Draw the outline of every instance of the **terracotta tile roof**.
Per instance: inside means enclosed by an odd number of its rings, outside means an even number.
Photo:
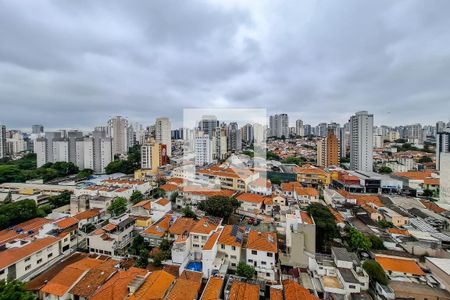
[[[322,175],[327,176],[328,174],[327,172],[320,168],[313,167],[307,168],[298,167],[294,167],[293,169],[295,173],[300,174],[309,174]]]
[[[115,224],[110,223],[108,224],[104,226],[103,225],[103,230],[108,231],[106,232],[110,232],[117,228],[117,225]]]
[[[319,298],[313,295],[305,288],[298,283],[293,281],[294,280],[283,280],[282,282],[284,289],[285,299],[288,300],[319,300]]]
[[[209,234],[213,231],[216,230],[219,224],[216,220],[206,217],[202,217],[191,229],[191,233],[204,234]]]
[[[142,201],[141,201],[133,205],[132,207],[142,207],[148,210],[150,210],[150,206],[151,200],[144,200]]]
[[[266,198],[266,197],[261,195],[249,193],[242,193],[236,197],[237,200],[242,202],[246,202],[259,204],[263,204]]]
[[[201,300],[219,300],[220,298],[221,290],[224,282],[223,278],[215,277],[210,277],[204,290],[200,299]]]
[[[308,214],[307,212],[303,211],[300,212],[300,213],[303,223],[308,224],[314,224],[313,220],[312,219]]]
[[[295,181],[296,182],[292,182],[282,183],[281,186],[281,190],[284,192],[292,192],[296,189],[294,188],[301,188],[301,184],[300,183]]]
[[[427,178],[431,178],[433,174],[433,172],[429,171],[412,171],[408,172],[398,172],[393,174],[393,175],[410,179],[417,180],[423,180]]]
[[[247,248],[249,249],[276,253],[278,249],[277,246],[277,236],[275,232],[259,232],[251,230],[248,235]]]
[[[192,300],[197,299],[201,284],[201,282],[192,281],[178,278],[175,284],[170,292],[166,298],[168,300]]]
[[[386,230],[388,231],[388,232],[392,234],[401,235],[409,235],[409,231],[405,229],[394,228],[390,228]]]
[[[191,228],[195,225],[196,221],[192,218],[181,217],[181,218],[176,219],[176,221],[171,225],[169,229],[169,233],[177,235],[180,235],[186,232],[190,232]]]
[[[416,275],[426,275],[419,266],[414,259],[403,258],[399,257],[392,257],[376,255],[375,260],[382,266],[384,270],[389,271],[404,273]]]
[[[265,197],[264,202],[265,205],[273,205],[273,201],[274,202],[272,197]]]
[[[438,214],[440,214],[446,211],[445,209],[430,201],[426,200],[421,200],[421,203],[428,209]]]
[[[147,275],[147,270],[133,267],[127,270],[121,270],[117,273],[112,276],[90,299],[93,300],[104,300],[121,299],[125,299],[128,294],[128,286],[138,275],[143,276]]]
[[[329,211],[332,213],[334,217],[336,222],[339,223],[344,223],[345,221],[344,217],[338,212],[332,208],[330,207],[328,207]]]
[[[249,183],[249,186],[258,187],[271,188],[272,186],[271,181],[269,179],[259,178]]]
[[[71,294],[86,298],[90,298],[117,270],[114,266],[119,262],[115,260],[107,260],[100,265],[91,269],[70,291]]]
[[[235,192],[231,190],[217,189],[210,189],[199,186],[192,185],[190,186],[184,186],[180,188],[180,192],[186,193],[194,195],[201,195],[209,197],[216,196],[221,196],[230,197],[235,194]]]
[[[295,187],[295,191],[297,195],[305,196],[310,197],[318,197],[319,195],[319,193],[317,189],[309,187]]]
[[[0,270],[5,268],[29,256],[34,253],[44,249],[58,242],[61,239],[56,237],[51,236],[47,236],[49,237],[40,238],[30,242],[22,247],[6,249],[7,250],[0,251]]]
[[[73,217],[79,220],[83,220],[92,218],[100,215],[101,213],[101,209],[97,208],[93,208],[79,213]]]
[[[167,199],[165,198],[162,198],[158,199],[155,203],[159,204],[157,205],[165,206],[171,202]]]
[[[91,258],[85,258],[81,260],[66,267],[62,270],[45,285],[41,290],[42,293],[46,293],[61,297],[83,276],[91,269],[101,264],[103,261]]]
[[[159,220],[144,231],[145,234],[147,234],[161,237],[165,235],[168,230],[170,225],[170,221],[172,217],[171,215],[167,214]]]
[[[283,291],[280,289],[275,288],[271,287],[270,290],[270,300],[283,300]]]
[[[220,244],[238,247],[241,247],[243,242],[243,238],[245,231],[243,227],[240,227],[236,225],[226,225],[223,229],[218,242]]]
[[[188,270],[184,270],[179,277],[179,279],[185,279],[187,280],[201,283],[203,274],[200,272],[192,271]]]
[[[217,241],[219,236],[220,236],[220,230],[212,234],[208,239],[203,248],[203,250],[209,250],[213,249],[213,248]]]
[[[259,298],[259,286],[254,284],[247,283],[238,281],[234,281],[231,286],[230,292],[228,300],[258,300]]]
[[[77,225],[79,221],[77,218],[73,217],[66,217],[68,218],[61,219],[55,222],[54,224],[58,226],[59,228],[63,229],[71,227]]]
[[[129,300],[140,299],[144,300],[147,299],[163,299],[165,295],[175,279],[174,275],[162,270],[152,272],[152,273],[147,277],[145,281],[137,291],[128,298]]]
[[[0,244],[2,244],[17,238],[22,235],[24,235],[29,236],[28,232],[32,230],[36,234],[42,227],[45,224],[51,223],[51,221],[47,219],[43,218],[35,218],[19,224],[11,228],[5,229],[1,231],[0,232]],[[21,229],[21,232],[16,232]]]
[[[177,185],[168,183],[167,184],[161,185],[160,188],[166,192],[171,192],[177,190]]]
[[[348,199],[355,199],[357,202],[357,204],[362,206],[371,203],[378,207],[379,208],[385,206],[377,195],[357,194],[353,194],[348,192],[344,190],[338,190],[338,193],[342,195],[344,197]]]

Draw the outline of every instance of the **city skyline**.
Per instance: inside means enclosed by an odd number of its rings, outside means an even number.
[[[267,108],[269,114],[289,112],[293,119],[302,119],[307,124],[316,124],[323,121],[344,123],[355,111],[366,110],[376,115],[375,124],[395,125],[416,123],[433,124],[438,120],[449,122],[450,94],[447,75],[449,56],[440,45],[449,44],[450,38],[447,29],[450,22],[444,13],[450,2],[439,0],[439,5],[431,6],[421,1],[383,1],[369,4],[351,0],[344,6],[339,3],[302,1],[280,3],[265,1],[185,1],[175,6],[160,2],[151,3],[139,2],[132,6],[113,1],[107,4],[38,1],[40,3],[11,1],[0,3],[0,17],[4,31],[0,53],[1,102],[0,119],[11,128],[26,128],[45,119],[47,128],[91,128],[118,114],[141,123],[163,116],[181,122],[182,109],[197,106],[233,108],[252,107]]]

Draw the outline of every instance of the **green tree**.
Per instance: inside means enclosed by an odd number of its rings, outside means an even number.
[[[143,200],[144,199],[144,195],[140,192],[141,191],[135,190],[130,197],[130,201],[134,204],[135,204]]]
[[[419,160],[418,162],[421,163],[429,163],[433,162],[432,158],[431,158],[427,156],[422,156]]]
[[[178,198],[178,192],[176,191],[174,192],[172,192],[170,196],[170,201],[173,203],[177,202],[176,201],[177,196]]]
[[[387,285],[389,280],[386,274],[383,269],[377,261],[370,259],[366,260],[363,264],[363,268],[367,273],[372,281],[374,281],[384,285]]]
[[[233,213],[234,209],[238,207],[239,205],[236,199],[224,196],[213,196],[204,201],[199,203],[198,208],[203,211],[207,214],[215,217],[219,217],[223,218],[227,220],[232,213]]]
[[[347,227],[346,232],[346,240],[350,248],[355,251],[357,250],[361,250],[368,251],[372,248],[372,245],[371,240],[362,233],[355,228],[353,227]]]
[[[191,218],[195,219],[197,217],[194,211],[188,206],[186,207],[182,210],[182,212],[184,217]]]
[[[15,280],[13,281],[6,282],[5,280],[1,280],[0,283],[0,300],[29,300],[36,299],[35,295],[32,293],[28,291],[26,291],[24,283]]]
[[[65,162],[61,161],[59,162],[55,162],[52,166],[51,168],[57,171],[59,177],[60,176],[66,176],[75,174],[79,172],[79,168],[71,162]]]
[[[236,273],[237,275],[248,279],[252,279],[254,277],[255,273],[255,269],[254,267],[243,262],[240,262],[237,267]]]
[[[313,203],[308,207],[307,211],[309,215],[313,217],[316,225],[316,248],[321,250],[323,252],[330,252],[330,245],[333,239],[339,237],[339,233],[334,216],[325,205],[318,203]]]
[[[18,224],[39,216],[42,211],[39,211],[34,200],[27,199],[19,201],[10,203],[0,204],[0,229],[4,229]]]
[[[127,201],[125,198],[121,197],[116,197],[118,198],[115,198],[107,210],[111,215],[116,216],[120,215],[126,212],[127,208]]]
[[[425,189],[422,194],[422,196],[427,197],[432,197],[433,195],[433,191],[432,191],[429,189]]]
[[[52,208],[55,208],[62,207],[62,206],[70,204],[71,192],[67,191],[64,191],[59,194],[60,195],[50,196],[48,199],[49,202]]]
[[[159,252],[152,256],[153,264],[152,262],[153,266],[158,267],[162,266],[162,263],[165,259],[165,254],[163,252]]]
[[[287,164],[292,164],[301,165],[306,162],[306,159],[303,157],[288,157],[284,159],[280,162]]]
[[[93,170],[91,169],[84,169],[82,170],[77,174],[76,179],[78,180],[82,180],[86,179],[93,174]]]
[[[149,255],[149,251],[146,249],[141,249],[139,253],[139,257],[136,262],[136,267],[142,268],[146,268],[148,264]]]
[[[372,245],[372,249],[378,250],[382,250],[386,249],[383,243],[383,240],[379,237],[375,235],[369,235],[369,239]]]
[[[128,249],[128,252],[132,255],[139,255],[141,252],[141,250],[146,250],[148,253],[149,245],[141,235],[137,235],[133,240],[131,244]]]
[[[379,222],[378,220],[378,225],[382,228],[384,229],[388,228],[392,228],[394,227],[393,223],[385,220],[380,220]]]
[[[378,171],[379,173],[384,174],[389,174],[393,172],[391,168],[386,166],[383,166],[379,168]]]

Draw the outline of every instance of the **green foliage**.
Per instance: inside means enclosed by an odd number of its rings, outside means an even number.
[[[173,203],[177,202],[176,201],[177,196],[178,198],[178,192],[176,191],[174,192],[172,192],[170,196],[170,201]]]
[[[383,243],[383,240],[377,236],[373,235],[371,235],[370,234],[369,239],[372,245],[372,249],[377,250],[382,250],[386,249]]]
[[[52,196],[49,197],[49,202],[52,208],[57,208],[66,205],[70,204],[70,200],[71,194],[69,191],[64,191],[58,195]]]
[[[243,262],[240,262],[237,267],[236,273],[237,275],[248,279],[252,279],[253,278],[255,273],[255,269],[254,267]]]
[[[142,268],[146,268],[148,264],[149,255],[149,251],[146,249],[141,249],[139,253],[139,257],[136,262],[136,267]]]
[[[223,196],[213,196],[204,201],[199,203],[198,208],[203,211],[208,215],[216,217],[220,217],[226,219],[232,214],[235,208],[239,206],[239,205],[236,199]]]
[[[82,170],[77,174],[76,179],[78,180],[82,180],[86,179],[91,175],[93,174],[93,170],[91,169],[84,169]]]
[[[170,241],[166,238],[164,238],[163,240],[162,238],[160,245],[159,244],[159,249],[164,252],[170,251],[172,247],[172,242]]]
[[[25,285],[21,282],[16,280],[7,282],[5,280],[1,280],[3,281],[0,281],[0,300],[29,300],[36,299],[35,295],[25,289]]]
[[[301,165],[306,162],[306,159],[303,157],[288,157],[284,159],[280,162],[287,164],[292,164]]]
[[[254,156],[254,151],[246,150],[242,152],[243,154],[249,156],[251,158],[255,157]]]
[[[433,162],[432,158],[431,158],[427,156],[422,156],[419,160],[418,162],[421,163],[429,163]]]
[[[191,218],[195,219],[197,217],[194,211],[188,206],[186,207],[182,210],[182,212],[184,217]]]
[[[135,170],[139,169],[140,167],[140,146],[138,145],[134,145],[136,146],[131,147],[128,152],[128,156],[126,160],[115,160],[111,162],[106,166],[105,171],[107,174],[118,173],[133,174]]]
[[[146,250],[148,254],[149,249],[149,245],[141,235],[137,235],[133,240],[131,244],[128,249],[128,252],[132,255],[140,255],[141,251],[142,250]]]
[[[135,190],[130,197],[130,201],[134,204],[135,204],[143,200],[144,198],[143,194],[140,191],[136,190]]]
[[[389,228],[393,228],[394,226],[392,222],[389,222],[385,220],[380,220],[379,222],[378,220],[378,225],[382,228],[384,229]]]
[[[162,189],[158,187],[153,189],[150,192],[150,196],[151,196],[155,199],[164,198],[166,195],[165,191]]]
[[[379,263],[374,260],[371,259],[364,261],[363,266],[364,270],[367,272],[371,280],[377,282],[381,284],[386,285],[388,284],[388,278],[382,267],[381,267]]]
[[[127,209],[127,201],[125,198],[121,197],[116,197],[118,198],[115,198],[107,210],[111,215],[116,216],[123,214]]]
[[[278,161],[282,159],[276,154],[270,151],[267,151],[266,154],[266,159],[269,160],[276,160]]]
[[[354,251],[360,250],[369,251],[372,247],[372,245],[371,240],[362,233],[355,228],[353,227],[347,227],[346,232],[346,240],[350,248]]]
[[[422,196],[427,197],[432,197],[433,195],[433,191],[432,191],[429,189],[425,189],[422,194]]]
[[[393,172],[391,168],[386,166],[383,166],[379,168],[378,171],[379,173],[384,174],[389,174]]]
[[[279,178],[273,178],[272,180],[271,178],[271,182],[272,184],[281,185],[281,179]]]
[[[339,237],[339,233],[334,216],[325,205],[318,203],[314,203],[308,206],[307,211],[309,215],[313,217],[316,225],[316,247],[318,251],[326,252],[330,252],[330,244],[334,238]]]
[[[0,229],[4,229],[18,224],[36,217],[40,216],[40,212],[38,209],[34,200],[25,199],[23,200],[11,203],[0,204]]]
[[[153,260],[153,266],[158,267],[162,266],[162,261],[166,260],[165,259],[165,254],[161,252],[156,253],[152,258]]]

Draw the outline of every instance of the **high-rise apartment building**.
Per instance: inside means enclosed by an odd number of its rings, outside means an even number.
[[[326,137],[327,133],[327,123],[321,123],[316,127],[315,134],[316,136],[325,137]]]
[[[242,140],[241,133],[239,129],[238,124],[235,122],[231,122],[228,126],[227,131],[228,143],[227,141],[228,150],[232,152],[242,151]]]
[[[47,151],[46,156],[46,162],[44,163],[51,162],[53,163],[57,161],[54,161],[53,150],[53,140],[62,138],[61,132],[57,131],[58,132],[45,132],[45,134],[44,136],[46,140],[46,147]]]
[[[441,153],[440,162],[440,202],[447,204],[445,205],[450,205],[450,153]]]
[[[443,129],[441,129],[441,131],[437,133],[436,140],[436,169],[440,170],[441,169],[441,165],[440,161],[443,153],[450,153],[450,126]]]
[[[340,158],[339,151],[339,141],[333,130],[329,129],[326,137],[317,143],[317,165],[322,167],[335,166],[339,165]]]
[[[36,155],[37,162],[37,166],[38,168],[42,166],[47,163],[47,140],[43,137],[38,137],[34,142],[34,152]]]
[[[350,144],[350,136],[349,123],[345,123],[340,129],[339,133],[340,153],[340,157],[343,158],[347,157],[348,152],[349,154]]]
[[[116,155],[127,154],[129,146],[128,145],[129,141],[128,136],[128,120],[120,116],[116,116],[108,120],[108,126],[107,128],[109,136],[112,138],[112,148],[113,156]]]
[[[226,159],[228,147],[227,146],[227,131],[225,126],[219,126],[221,127],[216,127],[213,138],[213,151],[212,149],[213,155],[213,159],[222,160]]]
[[[157,118],[155,124],[155,139],[158,143],[166,145],[167,149],[167,154],[170,158],[171,154],[171,124],[169,118],[162,117],[164,118]]]
[[[67,132],[67,136],[69,151],[69,159],[68,161],[73,163],[76,164],[76,140],[83,137],[83,133],[81,131],[75,130],[70,130],[68,131]]]
[[[113,159],[113,154],[112,150],[113,146],[113,139],[107,136],[106,131],[98,131],[94,130],[91,136],[82,138],[77,138],[75,142],[76,153],[75,155],[76,165],[81,169],[92,169],[96,173],[104,173],[106,167]]]
[[[32,134],[34,134],[38,135],[44,133],[44,126],[42,125],[32,125]]]
[[[283,137],[283,136],[287,138],[289,135],[289,122],[288,115],[286,114],[277,114],[269,117],[269,128],[270,136],[278,137],[279,138]]]
[[[359,111],[349,119],[350,127],[350,167],[352,170],[373,171],[373,114],[370,114],[366,111]]]
[[[202,166],[210,164],[213,162],[212,143],[212,142],[209,136],[205,134],[206,135],[200,135],[195,137],[194,145],[195,153],[195,158],[194,158],[196,167],[197,166]]]
[[[244,142],[248,145],[252,143],[253,143],[254,137],[254,130],[252,124],[245,124],[241,129],[241,134],[243,143]]]
[[[160,144],[153,139],[150,139],[144,143],[141,147],[141,169],[152,174],[157,174],[158,169],[161,165],[161,151]]]
[[[305,136],[305,134],[304,125],[302,120],[298,119],[297,121],[296,119],[296,135],[301,137]]]
[[[5,157],[6,155],[6,126],[4,125],[0,125],[0,159]]]
[[[405,136],[408,141],[409,142],[415,144],[423,144],[424,139],[422,125],[420,124],[411,124],[413,125],[408,125],[404,128]]]
[[[69,140],[66,138],[54,138],[52,142],[52,148],[53,146],[52,152],[53,156],[52,158],[52,162],[68,162],[69,160]]]
[[[309,136],[313,134],[312,132],[312,128],[310,124],[305,124],[304,127],[304,134],[305,136]]]
[[[438,121],[436,124],[436,133],[439,133],[445,130],[446,126],[446,123],[442,121]]]
[[[215,130],[219,125],[219,121],[218,121],[216,116],[210,115],[204,115],[206,116],[202,116],[202,120],[199,122],[198,129],[209,136],[213,136]]]

